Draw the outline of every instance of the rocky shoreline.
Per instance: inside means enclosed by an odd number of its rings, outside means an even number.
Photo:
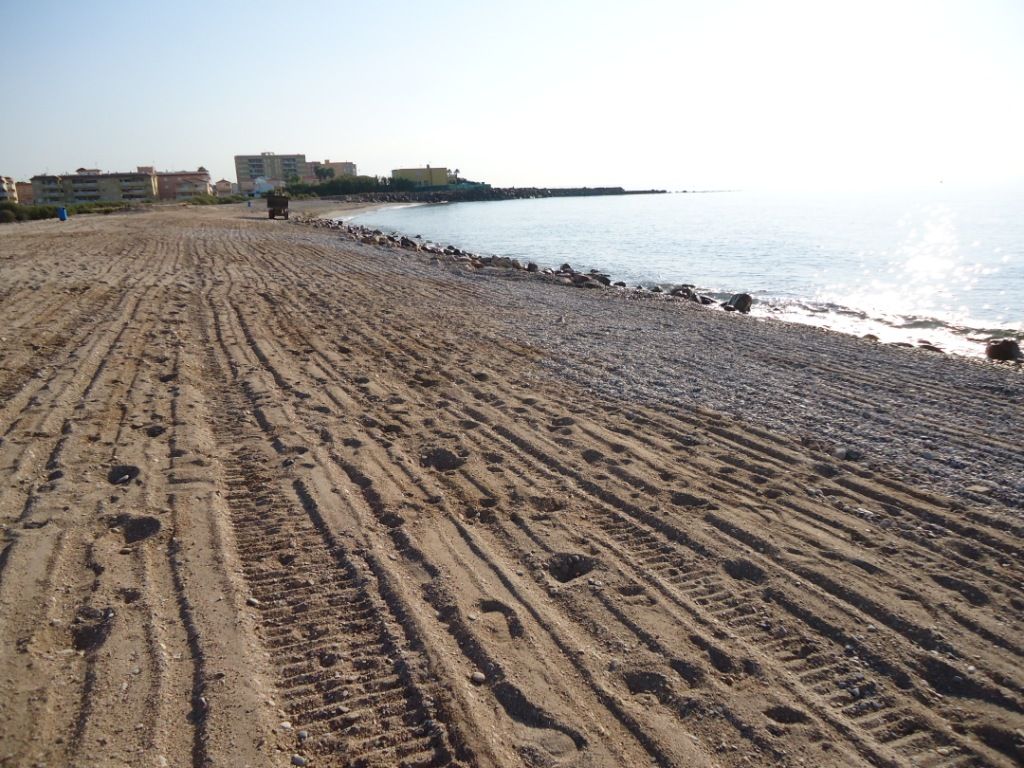
[[[337,231],[363,244],[421,252],[438,260],[460,265],[468,269],[485,271],[520,272],[562,285],[588,289],[613,288],[667,300],[682,299],[701,306],[718,307],[730,312],[749,313],[753,301],[749,294],[733,294],[727,301],[719,302],[709,296],[698,293],[694,284],[655,285],[649,288],[639,283],[631,288],[623,281],[612,281],[612,276],[593,268],[583,273],[566,262],[557,268],[541,267],[534,261],[523,261],[513,257],[477,254],[451,245],[440,245],[396,233],[385,234],[382,230],[314,216],[296,217],[295,222],[317,228]]]
[[[415,251],[431,256],[439,262],[445,261],[471,270],[521,273],[563,285],[588,289],[610,288],[664,300],[682,300],[704,307],[749,315],[755,300],[747,293],[730,294],[728,299],[721,301],[698,291],[696,285],[688,283],[645,286],[640,284],[630,287],[623,281],[613,281],[612,275],[593,268],[582,272],[568,263],[561,264],[558,268],[542,267],[535,262],[499,255],[482,255],[451,245],[443,245],[396,233],[386,233],[379,229],[309,214],[296,218],[295,222],[316,228],[334,230],[363,244]],[[1020,364],[1024,358],[1017,340],[1009,338],[990,339],[984,348],[985,357],[994,362]],[[905,342],[891,342],[891,346],[919,349],[930,352],[946,354],[945,350],[926,341],[919,341],[916,345]],[[867,333],[863,338],[878,343],[878,337]]]

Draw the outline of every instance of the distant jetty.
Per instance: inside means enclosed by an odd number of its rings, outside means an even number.
[[[470,186],[433,190],[398,192],[372,192],[324,197],[321,199],[342,200],[356,202],[420,202],[431,203],[485,201],[562,197],[578,197],[656,194],[665,194],[667,190],[627,190],[621,187],[583,187],[561,188],[517,187],[496,188],[485,185]]]

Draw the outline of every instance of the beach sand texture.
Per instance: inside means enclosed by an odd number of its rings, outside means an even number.
[[[1021,557],[1020,371],[693,308],[466,270],[413,251],[362,245],[336,232],[267,218],[261,209],[223,205],[0,227],[0,766],[1013,766],[1024,760],[1024,564]],[[903,417],[928,433],[932,452],[954,445],[958,465],[897,450]],[[846,440],[867,456],[855,462],[832,453]],[[700,353],[672,342],[681,332]]]

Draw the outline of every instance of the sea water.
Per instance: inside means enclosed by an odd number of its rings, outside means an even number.
[[[737,191],[599,197],[551,198],[381,208],[354,218],[354,222],[484,254],[505,255],[555,268],[567,261],[577,270],[597,269],[632,286],[694,284],[702,292],[719,299],[744,291],[756,300],[751,314],[816,325],[858,335],[871,333],[886,342],[929,343],[954,353],[978,355],[988,337],[1024,337],[1024,189],[958,190],[940,185],[914,192],[804,194]]]

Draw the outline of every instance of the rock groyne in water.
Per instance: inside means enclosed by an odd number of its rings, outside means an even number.
[[[350,202],[384,202],[433,203],[491,201],[561,197],[619,196],[645,194],[665,194],[667,190],[626,190],[621,187],[599,187],[561,188],[523,187],[497,188],[483,185],[419,191],[397,192],[370,192],[347,195],[325,196],[320,199],[336,200]]]

